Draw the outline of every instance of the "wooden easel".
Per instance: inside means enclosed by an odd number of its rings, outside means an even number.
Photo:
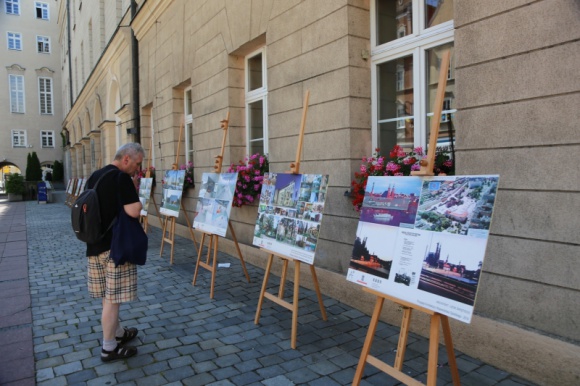
[[[439,313],[364,287],[363,290],[377,296],[374,310],[353,382],[354,386],[359,385],[364,371],[365,364],[369,363],[387,374],[408,385],[422,385],[422,383],[409,376],[402,371],[409,330],[412,311],[416,310],[430,315],[429,355],[428,362],[427,386],[436,386],[437,365],[439,342],[439,325],[441,324],[448,356],[449,364],[454,386],[460,386],[460,380],[455,357],[448,317]],[[394,366],[391,366],[369,354],[383,304],[386,298],[403,307],[403,317]],[[434,104],[434,114],[432,118],[430,130],[430,137],[427,157],[420,162],[421,169],[410,174],[417,176],[433,176],[433,170],[442,109],[450,59],[450,51],[446,51],[442,56],[438,87]]]
[[[213,299],[214,295],[215,281],[217,270],[218,235],[199,230],[202,234],[202,238],[199,245],[198,257],[192,283],[194,287],[197,279],[198,270],[200,266],[205,269],[211,272],[210,298]],[[226,117],[227,118],[219,122],[223,132],[223,136],[220,154],[215,157],[214,168],[214,173],[221,173],[227,133],[229,126],[229,120],[230,114],[228,110]],[[245,275],[248,282],[250,282],[250,278],[239,246],[235,232],[230,219],[228,222],[228,227],[230,231]],[[208,238],[208,243],[206,260],[204,263],[201,259],[202,251],[207,236]],[[210,264],[210,256],[212,261]]]
[[[173,264],[174,248],[176,217],[165,215],[162,225],[162,238],[160,250],[160,256],[162,256],[165,242],[171,245],[170,260],[170,264]],[[172,170],[178,170],[178,166],[180,151],[180,147],[184,129],[184,122],[182,121],[180,126],[179,137],[177,146],[176,159],[174,164],[172,164]],[[190,235],[194,244],[195,249],[197,250],[197,242],[188,216],[183,203],[183,196],[182,196],[180,208],[183,210]]]
[[[255,319],[255,324],[259,323],[264,297],[287,309],[293,312],[292,313],[291,348],[296,350],[298,313],[300,278],[300,271],[301,261],[287,256],[281,256],[271,251],[261,248],[261,249],[269,254],[267,265],[261,290],[259,297]],[[295,174],[299,174],[300,164],[309,97],[310,93],[307,89],[305,96],[298,143],[295,162],[290,164],[290,173]],[[283,265],[278,294],[277,295],[267,292],[267,287],[273,261],[275,255],[279,257]],[[289,261],[294,261],[294,284],[293,299],[292,304],[284,299],[284,291],[287,274],[287,270]],[[318,300],[322,319],[326,321],[327,317],[322,298],[317,277],[315,268],[313,264],[309,264],[315,290]]]

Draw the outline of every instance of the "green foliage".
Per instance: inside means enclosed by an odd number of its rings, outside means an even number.
[[[10,174],[5,177],[7,178],[6,183],[6,192],[12,194],[16,194],[23,195],[26,191],[24,182],[24,178],[19,174]]]
[[[25,177],[26,175],[26,181],[38,181],[42,180],[42,171],[39,159],[35,151],[30,154],[29,152],[28,156]]]
[[[63,163],[57,160],[55,160],[53,166],[53,181],[62,181],[64,177],[64,170]]]

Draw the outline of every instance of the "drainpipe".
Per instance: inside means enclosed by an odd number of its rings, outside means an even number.
[[[73,103],[73,88],[72,65],[72,61],[71,56],[72,58],[71,47],[71,29],[70,4],[70,0],[67,0],[66,7],[67,5],[67,39],[68,51],[69,83],[69,87],[70,109],[72,109]]]
[[[139,50],[138,43],[133,30],[131,27],[131,42],[132,64],[132,75],[133,115],[133,119],[135,130],[135,142],[141,143],[140,104],[139,96],[140,92],[139,85]],[[137,4],[135,0],[131,0],[130,6],[131,12],[131,22],[137,13]]]

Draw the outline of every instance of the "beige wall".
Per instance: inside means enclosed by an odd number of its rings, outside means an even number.
[[[46,2],[49,6],[49,21],[37,19],[33,2],[21,2],[20,16],[6,14],[3,2],[0,14],[0,60],[2,76],[0,76],[0,151],[0,164],[5,160],[19,166],[24,176],[27,160],[27,155],[32,152],[36,152],[41,163],[46,162],[52,163],[56,160],[62,161],[62,142],[60,136],[60,131],[62,119],[62,109],[60,96],[61,72],[61,48],[59,44],[57,19],[58,13],[57,4],[53,2]],[[25,93],[25,114],[10,113],[9,74],[24,75]],[[39,88],[38,77],[47,77],[52,79],[53,93],[53,115],[41,115],[39,104]],[[13,148],[11,133],[13,129],[27,131],[27,148]],[[8,50],[7,31],[20,33],[22,37],[22,51]],[[54,132],[54,148],[42,148],[40,130],[49,130]],[[37,53],[37,35],[50,37],[50,53]]]
[[[574,208],[580,207],[580,176],[574,165],[580,139],[577,128],[580,78],[571,76],[578,64],[579,6],[573,0],[513,1],[492,1],[483,6],[480,1],[458,0],[454,1],[457,104],[457,161],[459,174],[500,174],[500,189],[473,323],[452,323],[457,349],[540,384],[572,384],[580,377],[574,358],[580,357],[579,296],[580,271],[575,266],[580,251],[579,224]],[[266,46],[268,81],[268,116],[271,171],[287,171],[295,156],[304,94],[311,91],[300,172],[330,173],[330,188],[315,261],[323,292],[369,313],[373,300],[345,279],[358,218],[345,194],[362,157],[371,154],[371,64],[363,58],[370,46],[369,0],[217,1],[146,1],[131,25],[139,41],[140,108],[143,145],[149,150],[154,131],[154,159],[150,161],[157,169],[157,178],[175,162],[184,163],[184,144],[176,158],[183,112],[183,90],[192,87],[195,178],[198,185],[203,172],[211,171],[223,140],[219,122],[230,112],[230,129],[226,138],[225,167],[245,154],[244,56],[258,48]],[[122,122],[132,117],[130,40],[127,27],[115,33],[66,120],[67,127],[76,128],[73,146],[92,131],[101,144],[102,164],[109,162],[116,147],[116,129],[121,127],[121,143],[129,140]],[[251,245],[256,207],[246,207],[232,210],[233,225],[247,261],[263,267],[266,256]],[[184,201],[189,219],[193,218],[196,190],[190,188]],[[398,325],[400,316],[392,305],[384,312],[383,319]],[[424,334],[429,330],[420,316],[414,330]],[[235,256],[232,243],[225,239],[219,247]],[[190,237],[184,227],[178,227],[181,234]],[[177,221],[183,226],[187,221],[182,215]],[[158,186],[155,201],[162,201]],[[91,128],[85,126],[87,111]]]

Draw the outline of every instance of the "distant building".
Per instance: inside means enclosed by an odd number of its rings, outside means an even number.
[[[62,95],[60,91],[61,79],[61,47],[59,43],[58,4],[53,1],[39,2],[18,0],[0,2],[0,53],[0,62],[3,74],[0,79],[0,180],[4,181],[6,172],[19,172],[24,176],[29,153],[36,152],[43,169],[51,170],[55,160],[62,162],[63,152],[63,142],[60,135],[62,126],[63,116]]]

